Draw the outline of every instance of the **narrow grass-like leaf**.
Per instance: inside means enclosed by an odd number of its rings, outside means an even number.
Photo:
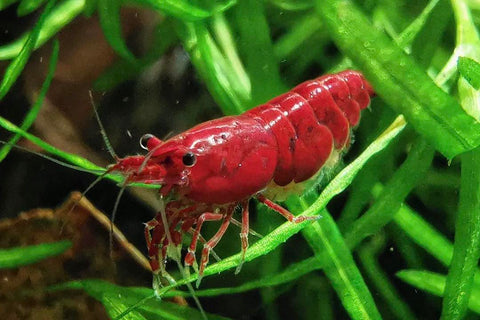
[[[428,20],[432,20],[431,15],[432,13],[438,5],[439,2],[447,2],[444,0],[431,0],[424,9],[407,28],[405,28],[399,36],[395,39],[400,47],[410,46],[414,41],[425,26]]]
[[[301,10],[305,10],[310,8],[314,6],[314,1],[312,0],[270,0],[269,2],[283,10],[290,10],[294,11]]]
[[[138,63],[133,63],[128,60],[121,60],[105,71],[100,77],[96,79],[93,86],[96,91],[107,91],[125,81],[134,77],[140,73],[153,63],[173,45],[177,38],[170,20],[167,20],[158,25],[153,36],[154,39],[151,47],[147,54],[143,57],[138,59]]]
[[[394,109],[398,112],[404,114],[408,122],[438,150],[450,159],[461,153],[471,150],[480,145],[480,123],[466,113],[456,101],[436,86],[423,70],[419,67],[413,59],[406,54],[382,33],[375,29],[368,20],[350,0],[337,0],[325,1],[317,0],[317,8],[337,45],[364,71],[366,76],[375,88],[377,93]]]
[[[39,8],[46,0],[22,0],[18,6],[17,9],[17,15],[19,16],[23,16],[31,13]]]
[[[290,282],[295,280],[315,270],[321,269],[324,263],[320,263],[316,257],[312,257],[291,265],[279,273],[262,276],[260,279],[247,282],[237,287],[217,288],[201,290],[195,291],[196,296],[201,297],[219,296],[229,294],[235,294],[257,289],[276,286]],[[177,295],[186,296],[191,296],[191,292],[179,291],[169,291],[164,294],[164,297],[172,297]]]
[[[392,220],[395,214],[401,206],[406,197],[414,187],[418,184],[430,165],[433,158],[434,152],[433,148],[421,137],[413,146],[406,160],[389,181],[382,194],[368,211],[363,215],[353,224],[351,229],[345,234],[345,238],[350,247],[354,247],[363,239],[367,236],[375,233]]]
[[[58,58],[59,48],[59,43],[57,39],[54,42],[47,75],[45,80],[42,85],[40,92],[34,104],[31,109],[28,113],[20,127],[21,130],[27,131],[34,122],[43,103],[47,92],[55,72],[57,62]],[[12,145],[16,144],[21,137],[22,136],[18,133],[9,140],[7,144],[3,146],[0,150],[0,163],[7,156],[12,147]]]
[[[165,301],[161,301],[154,298],[153,290],[145,288],[127,287],[118,286],[102,280],[79,280],[56,285],[49,289],[55,291],[67,289],[82,289],[95,299],[103,303],[111,317],[117,319],[127,317],[133,313],[139,316],[149,319],[202,319],[201,314],[198,310],[188,307],[179,305]],[[144,301],[135,309],[125,313],[128,307],[140,301]],[[209,319],[228,319],[223,317],[211,314],[207,314]]]
[[[101,298],[100,301],[104,306],[110,318],[114,318],[121,314],[124,310],[128,308],[121,296],[121,295],[104,294]],[[127,320],[147,320],[147,318],[142,315],[137,311],[133,310],[122,317],[122,319]]]
[[[437,296],[442,296],[444,292],[446,280],[446,276],[436,273],[427,271],[413,270],[402,270],[396,274],[399,278],[413,286],[433,294]],[[480,288],[475,288],[472,293],[468,302],[468,308],[476,313],[480,314]]]
[[[287,33],[286,33],[275,42],[274,47],[274,52],[279,62],[286,58],[303,43],[309,38],[316,34],[321,33],[326,33],[321,29],[322,24],[321,21],[316,14],[310,14],[303,17],[290,28]]]
[[[342,232],[348,230],[357,219],[369,202],[371,198],[371,192],[372,186],[379,181],[380,177],[389,172],[394,160],[395,154],[396,143],[391,145],[373,158],[368,163],[357,176],[350,187],[349,196],[338,219],[336,220],[337,224]],[[383,108],[380,112],[377,112],[374,116],[362,119],[363,125],[358,128],[357,134],[361,136],[364,131],[368,132],[369,136],[362,140],[356,142],[362,150],[368,146],[368,142],[373,141],[378,134],[391,122],[394,116],[393,112],[387,108]],[[372,127],[377,127],[373,131]],[[368,123],[369,119],[372,123]]]
[[[472,290],[474,274],[477,269],[480,252],[480,206],[480,147],[462,155],[460,197],[458,210],[455,222],[455,234],[454,251],[447,278],[443,303],[441,319],[463,319],[466,313],[469,300]],[[480,56],[480,38],[472,16],[465,1],[460,0],[451,2],[454,11],[457,24],[457,47],[469,47],[466,56],[479,60]],[[480,93],[467,84],[464,79],[460,78],[458,83],[460,100],[465,110],[476,119],[480,121]]]
[[[416,243],[446,266],[450,265],[453,253],[453,245],[444,235],[439,232],[419,215],[405,204],[404,204],[395,215],[394,218],[395,223]]]
[[[77,167],[78,170],[85,171],[92,174],[99,175],[103,175],[106,169],[98,166],[86,159],[74,154],[67,153],[45,142],[41,139],[23,130],[4,118],[0,117],[0,126],[13,133],[18,134],[27,139],[49,153],[56,156]],[[104,177],[118,183],[119,183],[124,181],[124,177],[118,174],[108,174]],[[140,186],[146,188],[159,189],[161,185],[138,183],[133,183],[128,186]]]
[[[213,14],[223,12],[235,4],[236,0],[217,1],[211,9],[205,9],[191,4],[191,1],[183,0],[135,0],[135,2],[148,6],[157,11],[166,15],[172,16],[186,22],[191,22],[205,19],[213,15]]]
[[[71,163],[85,169],[99,171],[100,175],[105,169],[96,165],[85,159],[79,156],[62,151],[50,145],[39,138],[23,130],[4,118],[0,117],[0,126],[9,131],[13,133],[18,134],[32,142],[51,154],[59,157],[70,163]]]
[[[45,43],[63,27],[69,23],[84,10],[85,0],[66,0],[57,5],[46,17],[34,47],[36,49]],[[18,56],[28,39],[28,34],[27,34],[6,45],[0,46],[0,60],[6,60]]]
[[[219,51],[221,52],[225,63],[224,71],[235,89],[239,100],[244,101],[251,101],[251,83],[249,75],[248,75],[240,58],[232,30],[224,14],[215,14],[212,18],[210,23],[212,31],[212,35],[218,44]],[[213,50],[214,53],[217,50]]]
[[[36,24],[30,33],[23,47],[16,58],[9,65],[6,70],[2,81],[0,84],[0,101],[3,99],[15,82],[23,70],[30,56],[34,49],[39,36],[40,32],[43,28],[45,21],[47,17],[50,13],[55,3],[55,0],[50,0],[42,13],[39,18]]]
[[[373,159],[369,164],[359,175],[352,185],[351,193],[344,208],[340,217],[337,222],[343,231],[352,224],[358,216],[361,210],[368,201],[371,190],[371,186],[378,181],[379,166],[384,166],[385,161],[389,160],[385,158],[393,158],[393,153],[388,155],[385,155],[380,158]],[[432,18],[432,14],[436,14],[438,10],[443,10],[445,0],[431,0],[429,3],[408,27],[403,30],[395,39],[398,45],[406,50],[417,39],[425,34],[427,29],[435,28],[429,24],[435,24],[436,29],[440,27],[438,19]],[[412,54],[421,57],[426,61],[432,58],[433,53],[428,49],[432,46],[415,46],[412,50]],[[381,123],[385,116],[389,117],[388,113],[383,112],[378,121],[376,122]],[[442,30],[434,30],[435,33]]]
[[[243,96],[242,91],[237,91],[239,87],[230,81],[235,74],[235,69],[230,68],[221,52],[204,23],[199,22],[197,23],[177,24],[177,32],[182,40],[184,47],[189,53],[192,62],[204,80],[210,92],[225,114],[238,114],[242,112],[244,101],[250,100],[250,92],[246,93],[249,96]]]
[[[0,10],[2,10],[15,3],[19,1],[20,0],[3,0],[1,1],[0,2]]]
[[[420,16],[415,19],[415,22],[422,22],[422,27],[420,28],[415,36],[412,46],[411,54],[424,69],[427,69],[431,62],[435,53],[438,49],[448,23],[452,15],[450,8],[450,1],[446,0],[431,0],[422,12]],[[416,27],[413,23],[408,27]]]
[[[122,2],[115,0],[98,0],[98,11],[100,23],[104,34],[107,40],[110,45],[119,56],[128,61],[132,63],[136,62],[135,56],[131,53],[126,44],[123,38],[122,33],[120,17],[120,10]]]
[[[458,60],[458,69],[462,77],[464,77],[472,87],[479,91],[480,88],[480,64],[476,61],[472,59],[465,57],[460,57]]]
[[[477,269],[480,254],[480,148],[479,148],[462,155],[462,166],[460,196],[458,214],[456,219],[455,232],[455,240],[453,256],[448,275],[447,280],[442,316],[443,319],[461,319],[465,315],[472,287],[474,274]]]
[[[384,271],[381,268],[378,262],[378,256],[384,248],[385,244],[385,240],[383,236],[378,236],[359,248],[358,255],[368,278],[372,281],[377,293],[378,298],[384,300],[389,308],[390,312],[398,319],[403,319],[407,320],[416,318],[406,303],[400,298],[399,294],[388,278]]]
[[[251,107],[267,101],[269,99],[287,90],[281,82],[278,65],[276,59],[272,59],[274,55],[273,45],[271,41],[270,32],[266,19],[264,11],[264,2],[255,0],[242,0],[237,5],[234,11],[239,31],[239,40],[240,50],[243,54],[247,71],[251,78],[252,95],[251,100],[244,106],[245,110]]]
[[[312,249],[322,261],[324,271],[338,295],[343,305],[352,319],[382,319],[375,305],[373,298],[360,273],[355,263],[352,255],[332,217],[324,210],[321,219],[303,229],[302,233]],[[319,254],[326,252],[320,258]]]
[[[20,247],[9,249],[0,249],[0,269],[15,268],[35,263],[41,260],[61,254],[70,248],[72,244],[70,241],[61,241],[57,242],[51,243],[46,243],[24,247]]]
[[[434,257],[445,266],[449,266],[453,256],[453,244],[442,234],[426,221],[417,213],[411,209],[408,205],[403,204],[394,217],[394,221],[403,231],[409,237],[418,245]],[[372,189],[375,197],[379,197],[384,187],[378,184]],[[475,282],[478,279],[480,286],[480,271],[477,269],[475,276]]]

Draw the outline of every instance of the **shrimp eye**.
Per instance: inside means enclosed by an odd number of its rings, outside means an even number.
[[[188,167],[192,167],[196,162],[196,157],[193,153],[189,152],[185,154],[182,159],[184,165]]]
[[[140,143],[141,148],[145,149],[143,150],[148,150],[147,144],[150,139],[154,137],[152,134],[144,134],[140,139],[139,143]]]

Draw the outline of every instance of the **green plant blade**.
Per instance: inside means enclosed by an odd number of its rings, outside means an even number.
[[[458,214],[456,219],[454,248],[452,261],[448,272],[442,315],[445,319],[461,319],[465,315],[469,299],[472,289],[474,273],[477,269],[480,252],[480,209],[480,148],[462,155],[462,166],[460,196]]]
[[[480,90],[480,64],[474,60],[466,57],[459,57],[457,66],[461,76],[465,78],[471,86],[477,90]]]
[[[316,257],[312,257],[293,264],[289,266],[279,273],[262,276],[260,279],[247,282],[237,287],[217,288],[194,291],[198,297],[206,297],[241,293],[247,291],[281,285],[295,280],[308,273],[321,268],[321,264]],[[190,292],[172,290],[164,294],[164,297],[172,297],[177,295],[186,296],[191,296]]]
[[[96,79],[93,86],[96,91],[106,91],[111,89],[127,80],[131,79],[136,76],[157,60],[163,54],[174,45],[177,39],[173,27],[171,20],[166,20],[158,25],[153,36],[154,39],[151,48],[145,56],[138,59],[138,63],[132,63],[128,60],[121,60],[108,69]]]
[[[37,99],[25,118],[20,128],[25,131],[29,131],[28,130],[35,120],[41,107],[42,106],[47,92],[54,75],[55,70],[58,59],[59,47],[59,43],[57,39],[53,45],[52,54],[50,60],[48,71],[46,78],[42,85],[40,92]],[[12,147],[12,145],[16,144],[21,137],[20,133],[16,133],[6,144],[0,150],[0,163],[7,156]]]
[[[69,289],[81,289],[103,304],[112,319],[131,319],[161,319],[202,319],[201,313],[197,310],[193,308],[178,305],[170,302],[158,300],[153,296],[153,290],[144,288],[131,288],[118,286],[102,280],[79,280],[56,285],[49,289],[55,291]],[[227,318],[211,314],[207,314],[209,319],[223,320]],[[136,304],[141,301],[137,308],[125,313],[129,306]]]
[[[347,311],[352,319],[382,319],[375,305],[373,298],[366,285],[355,263],[352,255],[332,217],[325,211],[322,212],[322,218],[315,223],[306,227],[302,232],[307,241],[315,253],[322,259],[323,269]],[[329,258],[324,261],[326,255]],[[323,256],[319,254],[326,252]]]
[[[184,47],[189,53],[192,62],[203,79],[212,95],[221,108],[224,114],[237,114],[242,113],[244,102],[250,100],[250,89],[245,87],[245,81],[238,79],[245,79],[244,74],[237,74],[238,70],[227,63],[226,58],[222,53],[205,24],[201,22],[195,23],[177,24],[177,32],[183,43]]]
[[[0,126],[9,131],[13,133],[18,134],[32,142],[51,154],[59,157],[73,164],[85,169],[99,171],[99,175],[100,173],[106,170],[104,168],[97,166],[89,161],[79,156],[62,151],[50,145],[39,138],[23,130],[4,118],[0,117]]]
[[[423,219],[420,215],[404,204],[394,216],[394,221],[412,240],[442,263],[443,265],[448,266],[451,261],[453,253],[453,246],[444,235],[439,232]],[[378,189],[379,185],[374,188]]]
[[[39,33],[38,38],[34,45],[35,50],[36,49],[41,46],[66,25],[82,12],[84,8],[86,0],[66,0],[57,5],[46,17],[42,27]],[[28,34],[25,35],[6,45],[0,46],[0,60],[6,60],[14,58],[18,56],[28,39]]]
[[[378,94],[396,111],[403,114],[409,123],[430,143],[445,156],[450,159],[461,153],[471,150],[480,145],[480,123],[466,113],[456,101],[440,89],[434,83],[412,58],[407,55],[382,33],[375,29],[366,18],[350,0],[337,0],[323,1],[317,0],[317,9],[337,45],[362,69],[375,88]]]
[[[22,16],[27,15],[38,9],[46,0],[22,0],[18,6],[17,9],[17,14],[18,16]]]
[[[418,184],[430,165],[433,159],[434,151],[426,141],[421,138],[414,145],[407,159],[395,173],[383,191],[382,194],[368,211],[358,219],[354,223],[350,229],[346,232],[345,237],[346,241],[351,248],[357,246],[360,241],[369,235],[374,234],[393,219],[395,214],[401,206],[404,200],[414,187]]]
[[[46,18],[50,13],[55,3],[55,0],[50,0],[47,4],[44,10],[38,20],[35,26],[30,33],[23,47],[16,58],[9,65],[6,70],[2,81],[0,84],[0,100],[2,100],[8,92],[22,72],[31,54],[35,50],[35,45],[39,37],[39,35],[45,23]]]
[[[104,34],[107,40],[110,45],[119,56],[128,61],[133,63],[137,62],[135,56],[131,53],[126,44],[122,36],[122,31],[121,27],[120,14],[121,2],[116,0],[98,0],[98,11],[100,23]]]
[[[0,117],[0,126],[13,133],[18,134],[27,139],[49,153],[58,157],[75,166],[75,169],[97,175],[101,175],[105,173],[106,169],[98,166],[86,159],[77,155],[68,153],[61,150],[45,142],[41,139],[23,130],[4,118]],[[124,182],[124,177],[119,174],[108,174],[104,176],[106,178],[119,183]],[[132,183],[127,186],[140,186],[145,188],[158,189],[161,187],[160,185],[139,183]],[[56,159],[48,159],[55,162]],[[58,164],[64,164],[63,162]]]
[[[403,301],[395,288],[388,278],[388,275],[382,269],[378,261],[378,257],[385,248],[385,236],[381,233],[372,238],[369,242],[361,246],[358,251],[358,255],[363,265],[363,269],[368,278],[373,282],[375,291],[380,300],[384,300],[387,304],[391,313],[398,319],[410,320],[416,318],[406,303]]]
[[[3,0],[1,1],[0,2],[0,10],[2,10],[15,3],[19,1],[20,0]]]
[[[478,263],[480,256],[480,210],[480,147],[461,156],[461,176],[460,197],[457,215],[455,221],[455,236],[453,256],[448,272],[442,309],[441,319],[463,319],[466,313],[470,296],[472,292],[474,275],[477,270]],[[462,47],[471,48],[464,52],[469,58],[480,59],[480,37],[466,2],[459,0],[451,2],[457,25],[457,50],[462,51]],[[462,105],[467,112],[480,121],[480,93],[465,82],[464,78],[460,78],[458,82],[459,96]]]
[[[20,247],[9,249],[0,249],[0,269],[6,269],[15,268],[35,263],[44,259],[61,254],[70,248],[72,245],[70,241],[58,241],[60,242],[46,243],[24,247]]]
[[[262,1],[252,0],[243,0],[236,6],[234,11],[239,29],[239,38],[240,50],[245,58],[245,62],[246,68],[251,80],[252,96],[249,102],[245,103],[243,111],[266,101],[273,97],[286,91],[280,80],[279,68],[276,59],[272,59],[274,55],[273,45],[271,41],[270,31],[266,19],[264,5]]]
[[[237,0],[216,1],[210,8],[206,9],[191,4],[191,1],[181,0],[136,0],[134,1],[140,4],[145,5],[159,12],[169,16],[175,17],[185,22],[192,22],[205,19],[217,13],[223,12],[235,4]]]
[[[448,0],[431,0],[422,12],[416,19],[417,25],[413,23],[404,31],[414,31],[415,36],[413,40],[411,54],[419,64],[421,66],[425,69],[430,65],[436,51],[437,51],[450,18],[452,16],[450,4]]]
[[[407,283],[420,289],[433,294],[437,296],[442,296],[444,292],[445,287],[446,277],[437,273],[427,271],[411,270],[402,270],[395,275]],[[468,302],[468,308],[476,313],[480,314],[480,288],[475,288],[472,293]]]

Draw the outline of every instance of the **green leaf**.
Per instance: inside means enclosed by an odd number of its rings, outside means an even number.
[[[35,263],[42,260],[61,254],[70,248],[72,245],[70,241],[58,241],[60,242],[46,243],[24,247],[20,247],[9,249],[0,249],[0,269],[8,269],[15,268]]]
[[[170,319],[202,319],[200,311],[192,308],[156,299],[152,289],[133,287],[121,287],[102,280],[79,280],[56,285],[49,289],[55,291],[69,289],[82,289],[95,299],[103,304],[112,319]],[[227,318],[211,314],[207,314],[209,319],[215,319],[219,320]],[[134,310],[128,310],[133,305],[137,305]]]
[[[97,166],[89,161],[79,156],[62,151],[50,145],[39,138],[23,130],[4,118],[0,117],[0,126],[9,131],[13,133],[18,134],[32,142],[51,154],[55,155],[73,164],[85,169],[89,170],[98,171],[98,175],[105,171],[105,169],[101,167]]]
[[[269,2],[274,5],[281,9],[290,11],[305,10],[313,7],[314,5],[314,1],[312,0],[270,0]]]
[[[195,23],[177,24],[177,32],[195,67],[205,82],[210,92],[225,114],[237,114],[242,113],[244,102],[250,100],[250,85],[249,80],[243,73],[243,67],[233,66],[229,61],[228,56],[224,55],[217,44],[214,40],[205,23],[201,22]],[[225,25],[223,26],[224,32],[230,32]]]
[[[41,107],[42,106],[47,92],[54,75],[58,58],[59,48],[59,43],[57,39],[54,42],[47,75],[45,80],[42,85],[40,92],[37,99],[25,118],[20,128],[25,131],[29,131],[28,130],[35,120]],[[6,143],[0,150],[0,163],[7,156],[12,147],[21,138],[21,134],[17,133]]]
[[[448,273],[442,310],[441,319],[463,319],[466,313],[470,295],[472,294],[473,281],[480,256],[480,217],[478,213],[480,209],[480,147],[462,155],[460,197],[458,211],[455,223],[455,238],[453,256]],[[463,1],[453,1],[452,5],[457,23],[457,45],[458,51],[464,51],[460,48],[469,48],[465,53],[469,58],[480,59],[480,37],[467,4]],[[460,100],[464,109],[471,115],[480,121],[480,93],[465,83],[464,79],[460,78],[458,83]]]
[[[286,89],[280,81],[279,67],[276,59],[272,59],[274,56],[274,51],[269,29],[264,12],[264,5],[262,1],[252,0],[241,0],[234,11],[239,31],[239,37],[240,51],[245,58],[245,65],[251,81],[252,95],[250,101],[244,104],[242,112],[252,107],[265,102],[273,97],[286,91]]]
[[[23,130],[4,118],[0,117],[0,126],[13,133],[18,134],[27,139],[49,153],[58,157],[68,162],[64,163],[53,158],[48,158],[48,160],[52,161],[64,166],[69,166],[68,164],[73,164],[72,169],[83,171],[100,176],[105,173],[106,169],[98,166],[86,159],[77,155],[68,153],[61,150],[45,142],[39,138]],[[106,178],[119,183],[124,182],[124,177],[119,174],[108,174],[104,176]],[[154,184],[132,183],[127,186],[139,186],[152,189],[158,189],[162,186]],[[42,157],[46,157],[41,154],[36,154]]]
[[[480,209],[480,148],[462,155],[462,166],[460,196],[458,213],[456,218],[455,233],[455,241],[452,261],[448,273],[442,316],[446,319],[461,319],[465,314],[472,288],[474,274],[477,269],[480,252]]]
[[[411,270],[402,270],[395,275],[404,281],[409,284],[425,291],[433,294],[437,296],[442,296],[444,292],[445,287],[446,277],[437,273],[427,271]],[[472,293],[468,302],[468,308],[476,313],[480,313],[480,288],[475,288]]]
[[[215,2],[214,6],[208,9],[204,9],[200,7],[191,4],[191,1],[183,0],[135,0],[135,2],[149,7],[157,11],[166,15],[175,17],[186,22],[191,22],[205,19],[213,15],[213,14],[223,12],[235,4],[236,0],[219,1],[221,3]]]
[[[20,0],[1,0],[0,3],[0,10],[2,10],[15,3],[19,1]]]
[[[108,69],[100,76],[95,81],[93,87],[98,91],[105,91],[109,90],[123,82],[134,77],[143,71],[153,63],[173,45],[177,39],[170,20],[166,20],[157,26],[153,38],[154,38],[152,46],[147,54],[143,58],[138,59],[138,63],[133,63],[129,60],[121,60]]]
[[[17,15],[20,16],[24,16],[29,14],[38,9],[46,0],[22,0],[18,6],[17,9]]]
[[[326,210],[322,212],[322,218],[315,223],[308,226],[302,231],[302,233],[320,261],[322,261],[323,269],[347,311],[352,319],[381,319],[372,296],[366,285],[360,272],[354,261],[353,257],[331,215]]]
[[[42,30],[47,17],[50,13],[55,3],[55,0],[50,0],[38,20],[35,26],[29,35],[23,47],[16,58],[9,65],[6,70],[2,81],[0,84],[0,101],[3,99],[15,82],[23,70],[29,58],[35,47],[35,45],[39,37],[40,31]]]
[[[462,77],[464,77],[472,87],[479,91],[480,88],[480,64],[476,61],[472,59],[465,57],[459,57],[458,62],[458,69]]]
[[[378,261],[378,257],[385,248],[385,236],[382,234],[377,235],[366,244],[360,247],[358,251],[358,255],[363,265],[363,269],[368,278],[373,282],[375,288],[376,294],[380,299],[385,301],[391,313],[398,319],[410,320],[416,318],[406,303],[401,299],[399,294],[389,279],[387,274],[382,269]]]
[[[450,264],[453,254],[453,245],[447,238],[433,227],[418,214],[405,204],[403,204],[399,211],[395,214],[394,219],[395,223],[402,229],[404,233],[408,236],[417,244],[446,266]],[[375,193],[379,194],[381,189],[384,189],[378,185],[373,189],[379,190]]]
[[[425,69],[427,69],[433,58],[435,53],[438,49],[448,23],[452,15],[451,11],[450,2],[447,0],[431,0],[419,16],[415,20],[416,25],[413,23],[407,28],[415,34],[412,45],[412,55],[420,65]],[[415,31],[414,28],[422,26]]]
[[[480,123],[466,113],[454,99],[439,88],[435,84],[415,61],[398,47],[384,34],[375,29],[368,20],[351,1],[341,0],[321,1],[317,0],[317,9],[335,42],[364,72],[367,78],[373,85],[377,93],[396,111],[403,114],[409,123],[430,143],[445,156],[450,159],[461,153],[471,150],[480,145]]]
[[[250,281],[236,287],[217,288],[194,291],[197,297],[207,297],[241,293],[247,291],[256,289],[272,287],[291,282],[315,270],[321,269],[321,265],[316,257],[311,257],[299,262],[292,264],[279,273],[274,274],[262,275],[262,277],[256,280]],[[191,296],[190,292],[172,290],[164,294],[164,297],[172,297],[177,295],[186,296]]]
[[[128,61],[135,64],[136,60],[135,56],[131,53],[123,39],[122,34],[121,24],[120,17],[120,10],[122,2],[115,0],[98,0],[98,12],[102,29],[108,42],[119,56]]]
[[[322,27],[321,21],[316,14],[310,14],[304,16],[291,27],[288,32],[283,35],[275,42],[274,47],[274,52],[279,62],[284,59],[285,59],[294,51],[298,48],[310,38],[319,33],[325,33]]]
[[[392,220],[394,216],[411,190],[419,183],[432,162],[434,151],[426,141],[421,138],[414,145],[405,161],[390,180],[377,200],[369,209],[366,213],[356,220],[352,226],[345,234],[345,239],[351,248],[357,246],[361,240],[370,235],[374,234]]]
[[[66,0],[57,5],[46,17],[42,27],[39,33],[38,38],[34,45],[35,50],[46,42],[62,28],[70,22],[83,11],[85,4],[85,0]],[[28,34],[27,34],[6,45],[0,46],[0,60],[8,60],[17,57],[28,40]]]

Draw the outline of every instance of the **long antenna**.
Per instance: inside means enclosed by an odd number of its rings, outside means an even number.
[[[96,120],[100,128],[102,137],[107,149],[109,153],[115,161],[118,161],[119,159],[113,148],[107,135],[103,125],[100,119],[96,105],[93,98],[92,92],[93,91],[89,90],[89,94],[91,102],[95,115]]]
[[[125,181],[122,185],[120,190],[118,194],[114,205],[113,210],[110,221],[109,243],[110,245],[110,255],[113,262],[113,230],[114,222],[119,204],[122,196],[126,188],[126,181],[129,179],[125,179]]]
[[[60,160],[33,150],[14,144],[0,140],[0,144],[7,145],[8,145],[13,148],[16,149],[29,153],[31,153],[35,155],[65,167],[68,168],[79,171],[89,173],[96,175],[99,175],[104,176],[105,170],[101,170],[89,169],[74,165]]]

